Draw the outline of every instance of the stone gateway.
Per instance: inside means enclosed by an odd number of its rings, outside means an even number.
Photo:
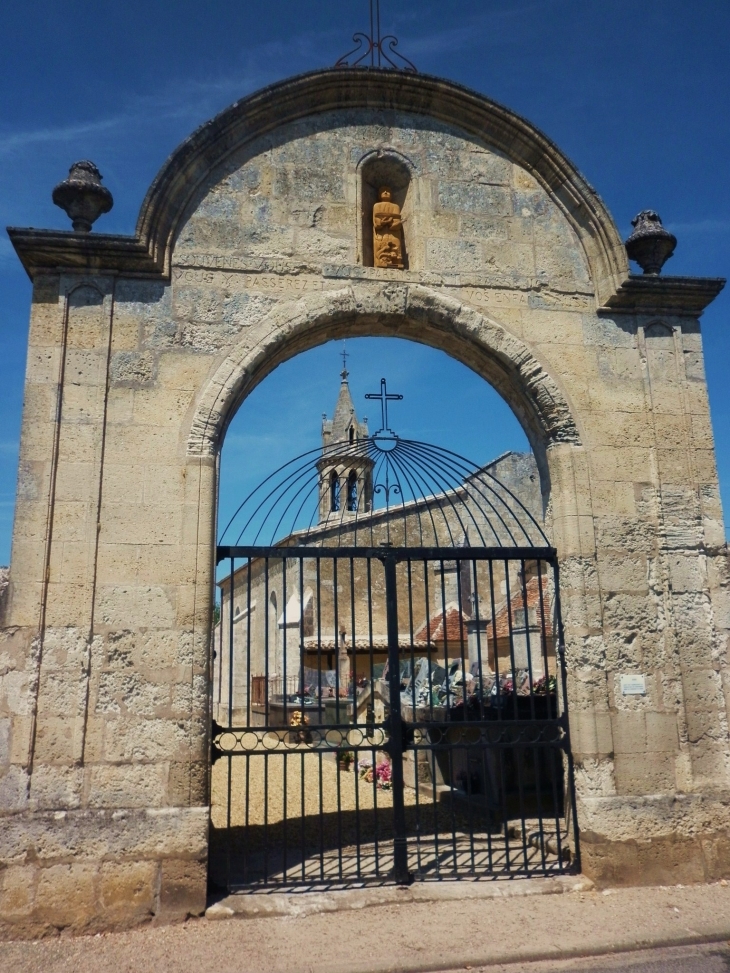
[[[96,167],[76,167],[77,199],[97,198],[97,207],[77,206],[74,231],[9,230],[33,288],[14,538],[0,652],[0,917],[6,936],[108,928],[199,913],[205,907],[209,816],[211,650],[218,456],[228,422],[251,390],[282,361],[331,338],[397,334],[441,349],[476,371],[507,400],[526,431],[539,469],[546,530],[560,560],[578,815],[584,872],[602,882],[693,882],[730,875],[730,743],[728,727],[728,565],[703,364],[699,318],[723,281],[630,273],[626,248],[599,196],[548,138],[501,106],[447,81],[389,71],[334,69],[287,80],[244,99],[198,130],[166,163],[146,196],[133,237],[84,232],[106,202]],[[373,235],[373,211],[385,185],[395,206],[385,267]],[[643,676],[646,693],[621,691]]]

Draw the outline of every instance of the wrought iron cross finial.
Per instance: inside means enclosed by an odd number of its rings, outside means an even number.
[[[375,68],[389,68],[417,73],[415,65],[397,50],[398,40],[394,35],[381,36],[380,15],[380,0],[369,0],[370,6],[370,33],[356,32],[352,37],[357,46],[351,51],[344,55],[336,62],[335,67],[369,66]]]
[[[341,354],[343,362],[343,368],[341,374],[343,380],[347,378],[348,374],[346,360],[349,356],[346,350],[345,342],[343,340],[343,348]]]
[[[382,423],[381,428],[373,435],[378,435],[378,433],[385,432],[394,435],[388,426],[388,414],[387,407],[388,401],[395,401],[403,399],[403,394],[387,393],[386,379],[382,378],[380,383],[381,389],[380,393],[367,393],[364,398],[372,400],[380,400],[381,406],[381,419]]]

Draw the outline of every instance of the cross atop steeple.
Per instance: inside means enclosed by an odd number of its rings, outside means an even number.
[[[402,394],[390,393],[387,392],[386,379],[382,378],[380,383],[381,387],[380,393],[367,393],[364,398],[372,400],[380,400],[381,404],[381,419],[382,423],[381,427],[374,435],[383,432],[395,435],[388,427],[388,414],[387,407],[388,401],[396,401],[404,399]]]
[[[367,438],[369,434],[366,421],[360,422],[357,416],[352,398],[348,381],[349,372],[346,366],[350,354],[346,350],[343,342],[343,348],[339,353],[342,359],[341,381],[337,401],[332,419],[328,420],[325,413],[322,418],[322,430],[323,446],[328,448],[333,444],[339,442],[355,442]]]

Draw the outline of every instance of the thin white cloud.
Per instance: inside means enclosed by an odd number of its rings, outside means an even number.
[[[674,233],[724,233],[730,231],[730,218],[726,219],[709,218],[696,221],[667,223],[667,228]]]
[[[305,68],[314,55],[315,39],[313,35],[295,38],[287,42],[279,41],[260,46],[245,58],[243,65],[221,76],[203,79],[188,78],[172,80],[165,92],[153,95],[144,94],[132,97],[121,111],[108,117],[76,122],[68,124],[0,133],[0,157],[19,154],[44,144],[72,142],[82,138],[107,133],[122,133],[129,128],[147,120],[187,118],[200,121],[206,119],[229,103],[276,80],[280,75],[275,66],[284,60],[295,64],[302,62]]]
[[[473,18],[465,25],[445,30],[441,29],[431,34],[409,38],[407,45],[400,45],[408,56],[430,54],[447,53],[485,44],[485,33],[499,21],[525,15],[529,15],[561,1],[562,0],[532,0],[532,1],[500,9],[493,9],[486,13]]]
[[[42,144],[72,141],[84,136],[110,130],[118,126],[128,116],[118,116],[91,122],[55,127],[47,127],[0,135],[0,156],[24,151],[29,148]]]

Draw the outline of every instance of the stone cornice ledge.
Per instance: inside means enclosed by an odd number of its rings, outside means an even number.
[[[163,270],[155,261],[142,241],[133,236],[9,227],[7,231],[11,241],[31,281],[39,274],[58,272],[106,273],[159,278],[163,276]]]
[[[152,256],[142,241],[136,236],[89,233],[85,234],[68,231],[8,227],[7,233],[31,281],[40,274],[61,272],[96,273],[162,279],[168,279],[164,269]],[[727,282],[722,278],[709,278],[630,275],[598,311],[605,314],[628,313],[673,315],[698,317],[722,290]],[[368,276],[369,268],[333,268],[328,266],[323,269],[324,276]]]
[[[632,313],[674,315],[698,317],[722,290],[727,282],[722,278],[708,278],[631,275],[622,283],[617,292],[608,299],[604,305],[598,309],[600,313]]]

